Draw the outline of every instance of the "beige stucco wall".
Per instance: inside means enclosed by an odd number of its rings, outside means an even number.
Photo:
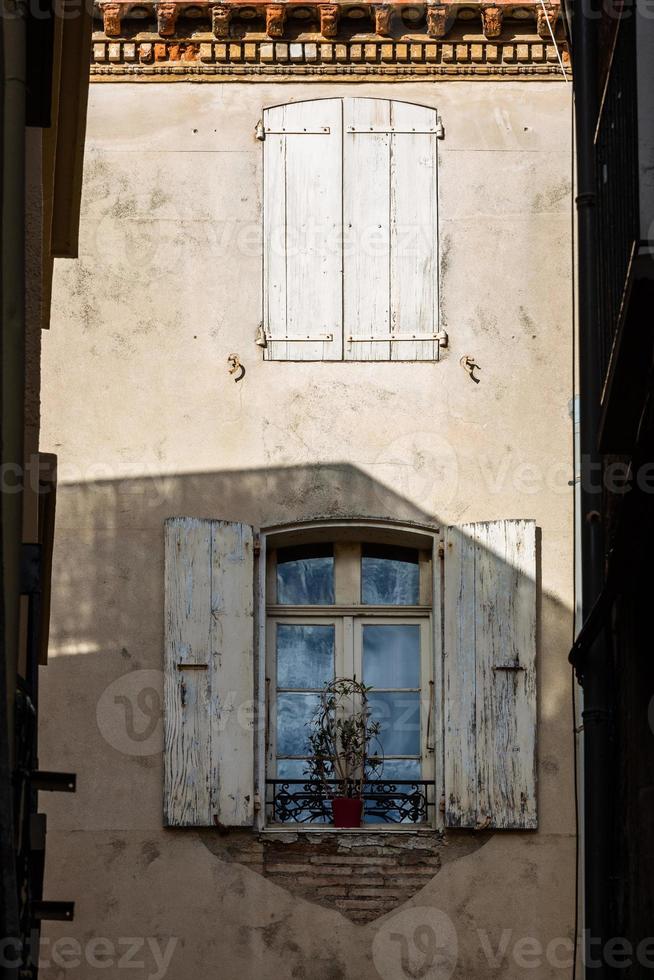
[[[44,340],[42,449],[59,454],[60,489],[55,557],[51,662],[44,673],[41,766],[78,772],[78,794],[50,799],[46,896],[78,901],[74,925],[49,925],[49,936],[73,936],[87,945],[93,936],[178,939],[167,975],[175,980],[199,977],[328,980],[389,976],[374,935],[407,927],[392,915],[363,927],[296,897],[237,863],[220,861],[195,833],[162,829],[161,725],[145,743],[132,743],[102,715],[117,679],[142,670],[161,671],[163,623],[163,519],[178,514],[237,519],[260,525],[333,514],[456,523],[504,517],[534,517],[542,531],[539,673],[539,832],[495,834],[475,852],[448,863],[411,901],[418,925],[429,908],[446,912],[459,935],[458,978],[567,976],[563,946],[526,962],[513,952],[516,941],[533,936],[543,945],[572,934],[574,848],[568,663],[572,597],[571,385],[570,92],[561,82],[443,82],[432,83],[104,83],[91,89],[79,261],[57,265],[52,329]],[[439,147],[442,320],[451,342],[440,363],[265,363],[254,339],[260,315],[261,144],[254,139],[254,125],[267,104],[353,93],[437,105],[447,134]],[[43,979],[94,976],[89,962],[65,972],[51,960]],[[473,385],[458,362],[465,353],[477,360],[481,382]],[[228,374],[227,357],[235,351],[247,370],[240,384]],[[133,976],[158,975],[146,944],[144,967]],[[103,976],[124,976],[115,958]],[[135,727],[149,724],[135,702]]]

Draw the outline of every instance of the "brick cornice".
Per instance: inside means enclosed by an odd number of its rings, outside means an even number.
[[[296,0],[250,3],[245,0],[190,4],[163,0],[158,3],[100,3],[97,7],[97,29],[94,35],[91,74],[96,79],[144,78],[208,80],[212,77],[262,79],[277,75],[316,77],[334,76],[375,79],[437,76],[454,78],[527,76],[562,79],[559,56],[567,67],[568,57],[560,26],[558,5],[527,2],[517,6],[504,0],[472,4],[376,2],[356,5],[333,3],[306,4]]]
[[[405,0],[371,0],[364,3],[304,2],[300,0],[222,0],[217,4],[206,0],[190,3],[185,0],[162,0],[158,2],[117,2],[113,0],[100,0],[94,7],[106,38],[128,38],[148,23],[153,23],[161,37],[179,36],[180,40],[191,40],[191,35],[208,29],[217,38],[232,37],[237,38],[252,32],[262,32],[271,38],[293,40],[298,33],[309,31],[325,39],[348,39],[351,34],[363,32],[382,37],[400,37],[423,31],[434,39],[446,38],[459,23],[473,30],[480,29],[488,40],[500,37],[505,21],[514,21],[522,26],[524,33],[550,37],[550,27],[556,32],[561,4],[546,2],[544,11],[542,0],[494,0],[490,2],[457,3],[425,2],[412,3]]]

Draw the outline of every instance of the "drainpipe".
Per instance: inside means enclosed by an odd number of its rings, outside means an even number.
[[[582,614],[585,621],[602,590],[604,577],[604,549],[602,521],[601,457],[598,451],[601,390],[599,343],[596,231],[596,193],[594,136],[599,110],[597,37],[599,20],[598,0],[575,0],[573,9],[572,40],[577,158],[578,330],[580,406]],[[583,718],[584,740],[584,759],[585,975],[592,980],[609,976],[602,952],[609,935],[608,914],[609,889],[610,817],[609,646],[602,630],[589,648],[583,676],[584,700]]]

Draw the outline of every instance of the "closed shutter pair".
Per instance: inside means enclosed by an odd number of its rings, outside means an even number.
[[[264,142],[264,325],[267,341],[266,356],[272,359],[309,360],[428,360],[439,358],[438,293],[437,159],[438,116],[435,109],[392,100],[356,98],[314,100],[284,105],[265,110],[262,131]]]
[[[532,829],[536,827],[536,529],[533,521],[505,520],[446,529],[444,534],[443,663],[442,744],[446,826],[468,828]],[[165,545],[164,820],[168,826],[253,826],[255,819],[255,640],[254,621],[255,569],[253,528],[244,524],[176,517],[165,522]]]

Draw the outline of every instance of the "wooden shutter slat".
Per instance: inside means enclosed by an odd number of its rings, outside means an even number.
[[[273,359],[310,360],[333,360],[342,358],[342,106],[340,98],[294,103],[266,111],[264,128],[276,131],[267,134],[264,143],[264,278],[267,291],[284,291],[284,300],[278,295],[273,302],[267,301],[265,326],[269,340],[267,356]],[[275,250],[282,252],[282,256],[271,254]]]
[[[390,137],[387,131],[390,121],[390,101],[381,99],[345,99],[343,124],[345,261],[344,266],[344,328],[345,358],[351,360],[390,360],[390,339],[382,342],[381,337],[390,338],[390,268],[389,260],[390,208]],[[370,132],[370,128],[382,131]]]
[[[432,335],[438,331],[437,202],[437,142],[435,131],[437,124],[437,110],[394,100],[391,104],[391,121],[396,130],[407,130],[413,127],[424,132],[397,131],[391,134],[390,186],[391,190],[390,274],[391,333]],[[438,355],[438,342],[432,339],[391,342],[391,360],[432,359]],[[434,133],[423,131],[433,129]]]
[[[214,521],[212,529],[212,608],[213,702],[215,718],[212,728],[212,754],[217,772],[217,811],[220,823],[226,826],[252,826],[254,815],[254,591],[253,529],[245,524]]]
[[[446,712],[445,745],[446,822],[451,826],[486,826],[504,829],[533,829],[537,827],[536,786],[536,529],[533,521],[506,520],[470,525],[448,530],[445,566],[445,679]]]
[[[264,322],[268,336],[286,335],[287,307],[285,234],[286,212],[286,138],[276,135],[268,135],[264,143],[264,291]],[[266,356],[282,358],[286,357],[288,349],[286,342],[270,342]],[[265,114],[271,125],[277,124],[281,126],[283,119],[283,107],[276,107]]]
[[[214,808],[215,775],[211,765],[211,675],[210,669],[211,575],[211,522],[174,519],[165,524],[165,595],[166,643],[164,676],[165,766],[164,816],[166,825],[181,826],[210,825]],[[197,664],[204,665],[207,670],[187,670],[178,668]]]
[[[253,824],[253,722],[251,714],[253,694],[253,556],[252,529],[246,525],[190,518],[173,518],[165,523],[165,646],[164,669],[164,821],[169,826],[212,826],[216,821],[229,827]]]
[[[475,827],[477,820],[476,678],[474,586],[474,540],[457,528],[449,528],[446,533],[445,564],[444,664],[445,792],[445,822],[448,827]]]

